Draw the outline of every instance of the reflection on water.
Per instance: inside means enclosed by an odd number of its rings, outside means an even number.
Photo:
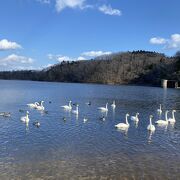
[[[148,87],[122,86],[93,85],[87,84],[75,84],[57,83],[18,81],[0,81],[0,112],[8,111],[13,114],[8,118],[0,117],[0,179],[105,179],[180,179],[180,91],[175,89],[167,89]],[[154,133],[146,131],[149,123],[149,115],[153,115],[153,125],[157,119],[164,119],[164,111],[176,109],[176,123],[165,126],[156,126]],[[130,127],[124,130],[115,129],[114,125],[124,121],[125,113],[133,115],[139,111],[139,124],[129,120]],[[63,109],[61,106],[68,103],[69,100],[79,104],[79,114],[77,115]],[[35,102],[45,100],[45,111],[39,111],[27,108],[26,103]],[[102,112],[97,109],[107,103],[111,104],[113,100],[117,101],[115,110],[109,104],[109,109],[107,113]],[[28,124],[20,122],[20,117],[26,113],[26,110],[30,111]],[[163,114],[156,114],[160,104],[162,104]],[[37,120],[42,125],[38,128],[32,124]],[[87,119],[86,124],[83,118]],[[88,106],[87,102],[92,102]],[[171,118],[171,113],[167,115]]]

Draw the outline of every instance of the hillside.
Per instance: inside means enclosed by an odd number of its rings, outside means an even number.
[[[92,60],[65,62],[55,65],[47,69],[43,69],[42,71],[20,71],[4,72],[0,72],[0,79],[15,79],[30,80],[47,81],[70,82],[92,83],[115,84],[143,84],[159,86],[161,79],[165,78],[170,79],[176,79],[180,80],[180,57],[177,52],[177,55],[173,57],[168,57],[163,54],[158,53],[154,52],[144,51],[134,51],[132,52],[118,53],[106,56],[102,56]]]

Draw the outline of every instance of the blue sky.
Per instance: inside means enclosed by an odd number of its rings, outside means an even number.
[[[177,50],[180,50],[180,13],[179,9],[180,5],[180,0],[152,0],[150,1],[140,0],[67,0],[2,0],[0,3],[0,70],[25,69],[37,69],[57,63],[63,60],[90,59],[99,55],[108,54],[121,51],[146,50],[161,52],[169,56],[174,55]]]

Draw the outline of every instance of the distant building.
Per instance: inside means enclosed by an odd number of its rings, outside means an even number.
[[[180,82],[175,80],[167,80],[163,79],[161,82],[161,86],[164,88],[180,88]]]

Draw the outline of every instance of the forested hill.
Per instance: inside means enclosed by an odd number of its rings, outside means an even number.
[[[132,52],[118,53],[99,57],[93,60],[89,60],[68,62],[64,62],[55,65],[47,69],[43,69],[42,71],[18,71],[4,72],[0,72],[0,79],[11,79],[28,80],[47,81],[70,82],[92,83],[115,84],[144,84],[155,85],[159,86],[161,79],[165,78],[168,79],[176,79],[180,80],[180,55],[179,51],[174,57],[168,57],[163,54],[158,53],[154,52],[144,51],[134,51]]]

